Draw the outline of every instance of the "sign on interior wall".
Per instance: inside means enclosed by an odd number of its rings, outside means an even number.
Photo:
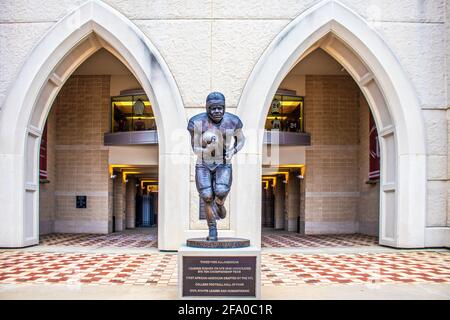
[[[87,208],[87,196],[83,195],[84,196],[76,196],[76,208]]]
[[[378,135],[375,122],[371,113],[370,112],[369,119],[369,180],[378,180],[380,177],[380,149]]]

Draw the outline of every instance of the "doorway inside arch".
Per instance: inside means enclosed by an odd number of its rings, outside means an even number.
[[[40,232],[40,243],[46,245],[63,245],[135,247],[157,248],[158,195],[158,147],[157,130],[152,105],[138,81],[125,65],[105,49],[100,49],[77,68],[61,89],[53,104],[47,120],[40,150],[39,218]]]
[[[369,246],[378,245],[379,221],[379,198],[380,154],[376,128],[367,101],[357,84],[346,70],[338,62],[322,49],[317,48],[295,65],[282,82],[268,109],[263,160],[262,193],[262,247],[326,247]]]

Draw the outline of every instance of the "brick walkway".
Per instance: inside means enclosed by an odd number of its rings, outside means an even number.
[[[301,235],[291,232],[269,231],[264,231],[262,235],[262,248],[283,248],[294,247],[301,248],[344,247],[371,246],[378,244],[378,238],[370,236],[358,234],[334,235]],[[135,233],[136,234],[125,233],[113,233],[108,235],[96,234],[53,234],[40,236],[40,245],[51,246],[71,246],[94,247],[115,247],[146,248],[157,248],[157,234]]]
[[[119,247],[142,248],[157,248],[157,235],[155,234],[138,233],[134,234],[126,233],[98,234],[76,234],[57,233],[40,236],[40,245],[51,246],[71,246],[94,247]]]
[[[293,247],[312,248],[335,247],[346,247],[369,246],[373,246],[378,244],[378,238],[371,236],[359,234],[348,234],[326,235],[302,235],[293,232],[273,231],[263,232],[262,237],[262,248],[282,248]]]
[[[37,283],[41,284],[56,283],[79,284],[106,284],[111,285],[122,284],[145,285],[176,285],[177,281],[176,260],[176,254],[101,254],[36,252],[0,251],[0,283]]]
[[[347,254],[334,255],[330,254],[290,254],[262,253],[262,286],[294,286],[300,284],[371,284],[394,283],[450,283],[450,252],[420,251],[393,253]],[[11,284],[30,283],[51,285],[53,283],[99,285],[120,285],[125,284],[151,286],[177,286],[177,267],[176,254],[163,253],[145,254],[106,254],[31,252],[12,250],[0,250],[0,284]]]
[[[361,284],[394,283],[415,283],[419,282],[450,283],[450,252],[441,252],[424,251],[420,252],[385,253],[369,254],[317,254],[313,255],[301,254],[264,254],[262,261],[262,285],[290,286],[300,284],[352,284],[357,283]]]

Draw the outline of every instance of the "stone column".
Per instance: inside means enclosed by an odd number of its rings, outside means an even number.
[[[125,192],[126,184],[122,180],[119,175],[114,179],[113,186],[113,214],[115,218],[115,231],[120,231],[124,230],[125,226]]]
[[[284,219],[285,197],[285,186],[283,182],[282,183],[283,179],[281,176],[278,176],[276,181],[274,205],[275,207],[274,228],[277,229],[283,229],[284,227]]]
[[[287,205],[287,223],[284,230],[297,232],[297,221],[299,216],[300,210],[300,185],[299,180],[296,176],[298,175],[294,172],[289,172],[289,180],[287,185],[288,195],[286,203]]]
[[[266,217],[267,205],[266,190],[263,186],[262,188],[261,197],[261,226],[264,227],[266,226]]]
[[[128,182],[126,186],[126,229],[135,228],[136,205],[135,201],[136,197],[136,186],[137,180],[133,178],[128,178]]]
[[[267,195],[267,201],[266,220],[266,227],[273,228],[274,226],[274,189],[270,184],[269,187],[266,191],[267,191],[266,197]]]
[[[300,196],[299,198],[300,202],[299,206],[300,205],[300,230],[298,230],[299,233],[304,235],[305,234],[305,179],[303,178],[304,179],[299,179],[300,187]]]

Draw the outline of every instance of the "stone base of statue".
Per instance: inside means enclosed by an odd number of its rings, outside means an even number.
[[[210,241],[205,238],[192,238],[187,240],[187,247],[203,248],[227,249],[250,247],[250,240],[246,239],[239,238],[223,237],[225,238],[220,238],[216,241]]]
[[[178,264],[179,298],[184,299],[260,299],[261,293],[261,250],[253,246],[250,246],[250,241],[245,239],[233,238],[219,238],[218,241],[208,241],[202,238],[187,239],[187,246],[182,246],[178,252]]]

